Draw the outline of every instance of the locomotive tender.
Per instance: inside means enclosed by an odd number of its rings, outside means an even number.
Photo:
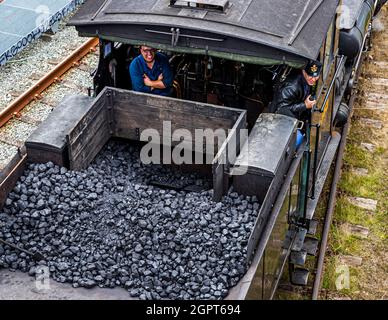
[[[94,97],[70,97],[62,103],[26,142],[28,161],[39,162],[49,161],[75,169],[84,169],[112,136],[137,141],[141,140],[141,132],[150,127],[161,131],[163,121],[170,121],[173,129],[187,129],[191,134],[197,129],[228,129],[228,135],[221,147],[213,145],[211,171],[213,178],[214,200],[218,202],[231,187],[240,194],[256,196],[261,202],[260,212],[249,241],[246,262],[249,269],[239,284],[230,291],[229,299],[273,299],[280,280],[286,270],[290,270],[290,282],[300,285],[307,285],[309,272],[303,267],[307,254],[315,254],[318,241],[311,236],[316,228],[314,213],[341,139],[341,129],[349,115],[349,103],[354,93],[353,88],[362,59],[363,50],[367,47],[373,17],[385,2],[380,0],[310,0],[302,1],[280,0],[143,0],[88,0],[80,9],[70,22],[82,36],[100,38],[100,62],[94,74]],[[298,72],[310,59],[322,61],[323,73],[315,90],[318,102],[306,124],[286,116],[267,113],[277,83],[283,82],[289,73]],[[145,45],[159,49],[169,57],[174,74],[174,97],[163,97],[132,91],[128,69],[132,59],[138,55],[138,45]],[[306,135],[303,145],[296,149],[296,131],[303,125]],[[226,157],[231,148],[241,152],[235,157]],[[241,135],[242,129],[249,130],[248,138]],[[191,170],[199,169],[192,165]]]

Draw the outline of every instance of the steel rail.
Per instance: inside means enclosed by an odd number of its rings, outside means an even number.
[[[14,117],[26,106],[34,100],[39,98],[41,93],[54,83],[60,80],[60,77],[73,67],[76,66],[79,61],[89,53],[95,51],[99,43],[99,38],[92,38],[87,41],[69,55],[52,70],[41,78],[41,79],[21,95],[13,101],[4,109],[0,113],[0,127],[1,127]]]
[[[326,210],[326,215],[322,233],[322,237],[316,273],[312,290],[312,300],[318,300],[322,280],[324,261],[330,228],[335,207],[336,201],[337,186],[341,175],[343,156],[346,145],[347,137],[350,127],[350,123],[352,116],[354,103],[356,98],[356,94],[353,94],[350,99],[349,104],[350,113],[349,114],[349,119],[343,129],[340,145],[338,151],[335,167],[334,175],[331,187],[327,211]],[[363,40],[362,50],[359,55],[354,69],[355,74],[353,78],[357,80],[361,72],[360,64],[362,59],[364,58],[367,51],[364,49],[367,37],[370,35],[371,29],[365,36]],[[356,88],[352,88],[354,93]]]
[[[325,219],[323,232],[320,249],[318,261],[318,265],[313,287],[312,300],[317,300],[319,294],[321,283],[323,271],[325,254],[327,248],[328,238],[333,216],[336,203],[336,196],[338,183],[341,176],[342,165],[343,161],[343,157],[346,145],[347,137],[349,131],[350,125],[350,118],[344,127],[340,144],[338,151],[335,167],[334,175],[331,187],[330,194],[327,211]],[[351,103],[353,107],[353,105],[356,95],[353,95]]]
[[[312,300],[318,300],[322,279],[324,264],[324,262],[328,240],[329,233],[334,212],[336,201],[336,196],[338,183],[341,176],[342,165],[343,161],[343,157],[345,150],[346,144],[352,116],[354,103],[357,97],[355,93],[350,97],[349,106],[350,112],[348,121],[343,129],[342,134],[340,145],[338,151],[335,167],[334,175],[331,187],[328,205],[323,229],[322,233],[322,237],[318,261],[317,265],[317,269],[314,281],[312,292]],[[358,79],[361,69],[358,62],[356,72],[355,79]],[[360,61],[365,52],[363,50],[360,54]],[[356,87],[352,89],[355,91]]]

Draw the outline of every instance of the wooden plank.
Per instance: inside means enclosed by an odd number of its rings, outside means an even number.
[[[233,147],[232,148],[236,150],[241,151],[240,147],[246,143],[246,139],[248,135],[240,142],[241,130],[247,128],[247,114],[245,110],[240,115],[237,121],[234,125],[226,140],[218,152],[213,162],[213,190],[214,188],[213,197],[213,201],[221,201],[222,197],[228,192],[229,186],[229,172],[231,163],[234,163],[238,155],[236,151],[232,158],[229,157],[231,156],[229,148]],[[235,142],[235,145],[232,144]]]
[[[194,114],[201,114],[205,116],[219,118],[230,119],[234,118],[234,122],[236,121],[242,111],[238,109],[191,101],[190,101],[160,96],[147,94],[131,91],[113,88],[109,88],[113,93],[115,102],[119,100],[119,99],[126,100],[134,105],[142,105],[153,106],[162,109],[169,109],[173,111],[180,112],[187,114],[193,113]]]
[[[371,81],[374,88],[379,86],[382,87],[386,87],[384,88],[388,87],[388,79],[386,78],[373,78]]]
[[[107,92],[106,89],[102,94],[97,97],[92,107],[69,133],[66,138],[68,143],[70,165],[70,169],[75,170],[80,170],[84,169],[92,162],[94,158],[109,139],[111,137],[111,133],[108,113],[107,98],[106,96]]]
[[[213,200],[217,202],[221,201],[224,195],[224,188],[225,180],[224,182],[225,177],[224,172],[224,165],[220,163],[216,163],[218,164],[213,165]]]
[[[25,169],[27,161],[27,154],[21,155],[17,154],[11,161],[7,167],[1,172],[2,178],[1,176],[0,191],[0,210],[2,209],[7,198],[9,193],[13,190],[18,180],[22,175]]]
[[[358,197],[348,197],[349,202],[353,205],[362,209],[373,212],[377,210],[378,201],[377,201],[373,199],[369,199]]]
[[[231,151],[229,149],[231,146],[231,141],[235,141],[236,143],[235,148],[233,145],[233,149],[237,151],[233,154],[233,158],[229,158],[229,162],[233,164],[235,163],[237,157],[241,151],[242,147],[246,142],[248,138],[248,132],[244,135],[242,135],[242,130],[246,130],[247,128],[247,112],[244,111],[239,117],[238,119],[234,125],[230,133],[226,142],[227,143],[227,147],[228,157],[232,156],[229,151]],[[231,169],[228,165],[227,170]]]
[[[109,128],[107,125],[107,115],[106,110],[100,110],[100,113],[96,115],[94,119],[90,121],[88,126],[83,130],[81,134],[77,135],[76,139],[73,142],[70,138],[72,156],[77,158],[84,149],[85,147],[95,135],[105,134],[105,132],[100,131],[101,127],[105,124],[107,130],[109,133]]]
[[[205,129],[207,128],[215,130],[221,128],[228,129],[232,127],[235,121],[234,119],[228,119],[212,117],[201,114],[187,113],[166,108],[164,109],[159,107],[143,104],[134,105],[128,101],[116,100],[114,104],[115,123],[116,127],[116,133],[121,135],[131,129],[138,128],[143,130],[150,128],[158,130],[162,130],[163,121],[170,121],[172,125],[172,130],[181,129],[189,129],[193,134],[195,129]]]
[[[213,190],[214,188],[213,197],[213,201],[221,201],[222,197],[226,194],[229,188],[229,173],[230,165],[236,160],[237,154],[236,152],[232,159],[230,156],[229,148],[240,151],[241,144],[240,140],[241,134],[241,129],[246,129],[247,125],[246,120],[246,112],[244,111],[239,117],[237,121],[234,125],[226,140],[220,149],[213,162]],[[243,145],[246,141],[247,135],[244,141],[242,141]],[[233,145],[234,141],[237,144]]]
[[[98,129],[97,134],[92,137],[89,141],[85,141],[82,149],[78,156],[75,158],[71,169],[76,170],[80,170],[84,169],[94,160],[95,156],[99,153],[101,149],[108,141],[110,139],[109,128],[107,124],[103,122]]]
[[[142,123],[142,117],[138,115],[134,115],[129,113],[120,113],[116,111],[117,120],[115,122],[115,126],[116,130],[114,135],[117,137],[135,140],[139,140],[139,136],[145,129],[153,129],[159,132],[161,137],[166,136],[169,140],[176,129],[186,129],[180,133],[186,142],[195,141],[195,129],[204,129],[194,124],[190,126],[186,124],[182,125],[182,126],[176,123],[171,123],[171,132],[163,132],[163,121],[155,121],[152,123],[146,124],[144,120]],[[214,130],[221,129],[225,128],[225,138],[228,134],[227,130],[230,123],[225,123],[220,126],[212,126],[211,127],[209,123],[209,129]],[[210,140],[207,144],[217,146],[218,142]],[[156,120],[159,118],[155,117]]]
[[[340,263],[342,263],[342,264],[355,267],[363,265],[362,264],[362,258],[360,257],[344,255],[341,255],[339,261],[340,259]]]
[[[162,113],[166,111],[170,114],[174,115],[177,114],[183,114],[190,117],[205,119],[213,119],[213,121],[221,121],[226,120],[230,121],[234,123],[238,118],[242,111],[242,110],[225,115],[224,113],[220,112],[215,112],[212,105],[201,106],[193,105],[191,101],[181,100],[179,105],[175,101],[171,101],[175,103],[165,104],[161,105],[148,103],[148,101],[137,101],[137,99],[131,99],[127,97],[120,97],[119,99],[115,99],[115,107],[117,102],[127,107],[134,108],[138,108],[134,110],[143,112],[142,107],[147,107],[154,108]],[[163,103],[167,101],[162,100]]]
[[[80,120],[74,127],[70,132],[69,135],[70,141],[73,142],[77,139],[78,136],[82,134],[89,124],[96,116],[100,111],[101,109],[105,107],[106,101],[105,96],[101,96],[96,98],[92,105],[90,109]]]
[[[153,129],[159,131],[163,140],[163,134],[171,134],[178,129],[185,129],[186,132],[181,132],[183,140],[194,150],[196,129],[209,129],[215,131],[218,129],[230,130],[243,111],[235,109],[221,107],[189,101],[185,101],[176,99],[143,94],[134,92],[112,89],[114,100],[114,110],[115,136],[118,137],[137,140],[144,129]],[[163,121],[169,121],[171,124],[171,132],[163,132]],[[214,150],[215,155],[218,151],[218,141],[206,141]],[[173,146],[181,142],[173,142]]]
[[[105,124],[103,122],[99,128],[99,133],[92,136],[88,134],[84,144],[82,148],[77,156],[70,156],[70,169],[75,170],[81,170],[86,168],[92,162],[95,157],[106,143],[109,140],[110,136],[108,133],[109,127]]]
[[[360,225],[355,225],[347,223],[346,223],[342,225],[341,224],[341,229],[347,234],[352,235],[359,238],[363,239],[367,239],[369,235],[370,229]]]

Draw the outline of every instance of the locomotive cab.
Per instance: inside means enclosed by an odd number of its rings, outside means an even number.
[[[268,111],[268,105],[272,99],[274,87],[279,80],[292,72],[299,72],[286,65],[260,65],[198,54],[159,50],[168,57],[174,77],[172,97],[189,101],[193,101],[246,110],[249,129],[252,129],[259,115],[264,111]],[[94,76],[94,91],[97,96],[105,86],[129,90],[133,90],[129,71],[129,67],[133,59],[140,54],[138,46],[130,44],[113,42],[108,40],[101,40],[100,61]]]

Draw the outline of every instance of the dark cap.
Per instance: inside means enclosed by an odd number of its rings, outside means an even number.
[[[309,61],[304,69],[307,74],[312,77],[318,77],[320,74],[322,70],[322,63],[318,61]]]

